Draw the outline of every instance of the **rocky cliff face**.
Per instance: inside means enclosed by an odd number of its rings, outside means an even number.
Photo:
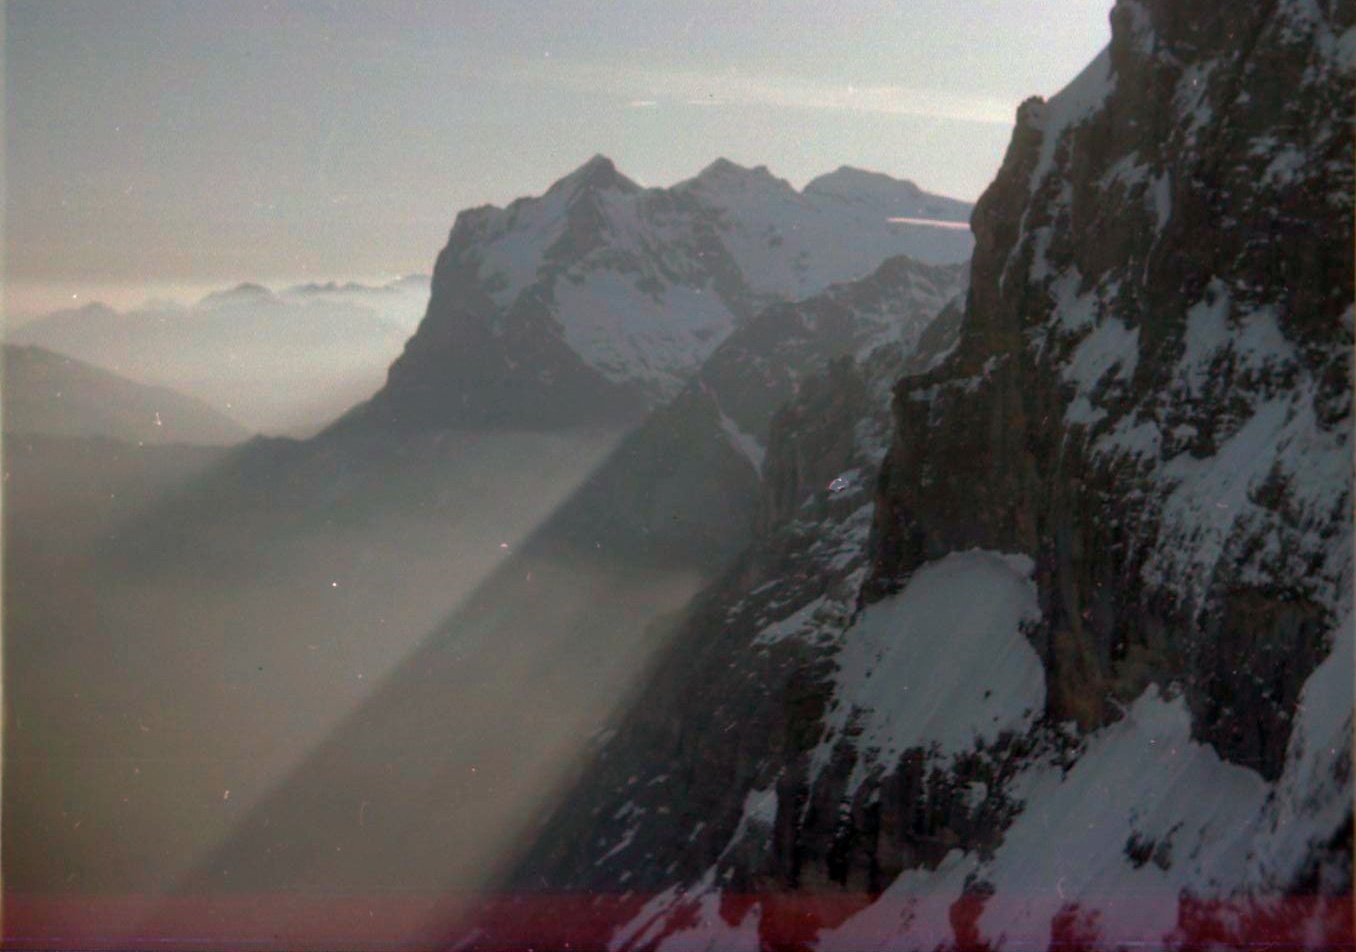
[[[1116,42],[1058,98],[1025,106],[1002,172],[977,209],[971,316],[955,359],[942,374],[901,384],[894,449],[883,476],[877,525],[881,545],[870,596],[890,590],[926,560],[974,545],[1037,555],[1053,716],[1092,727],[1156,678],[1184,678],[1199,732],[1231,760],[1279,775],[1296,695],[1325,650],[1348,553],[1336,533],[1347,494],[1351,262],[1343,237],[1349,229],[1350,150],[1346,75],[1335,61],[1342,18],[1284,5],[1156,15],[1152,7],[1123,3],[1115,12]]]
[[[1319,947],[1350,946],[1351,531],[1352,63],[1356,9],[1350,4],[1121,1],[1112,13],[1112,44],[1058,97],[1024,104],[1002,170],[972,216],[977,241],[970,292],[956,343],[939,366],[899,366],[879,479],[866,450],[871,417],[871,371],[841,368],[780,415],[763,472],[762,535],[733,571],[704,596],[639,708],[600,751],[594,770],[549,823],[514,884],[611,891],[616,909],[604,931],[614,947],[1112,947],[1129,941],[1182,946],[1268,940]],[[841,495],[811,489],[830,470],[860,466]]]

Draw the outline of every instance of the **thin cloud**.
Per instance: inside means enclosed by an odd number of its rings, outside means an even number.
[[[855,112],[865,114],[896,115],[1010,126],[1014,120],[1016,104],[989,97],[971,97],[939,90],[892,85],[861,85],[770,74],[753,74],[736,71],[687,70],[594,63],[555,59],[546,63],[535,59],[517,61],[511,75],[519,81],[571,89],[583,93],[616,95],[632,108],[652,108],[663,105],[712,106],[751,106]]]
[[[968,222],[962,222],[910,217],[891,217],[886,220],[890,223],[940,228],[944,229],[969,231],[971,226]]]
[[[945,90],[886,84],[863,84],[732,69],[687,69],[570,59],[564,56],[520,57],[465,58],[451,69],[470,81],[501,85],[543,87],[586,95],[614,97],[625,108],[661,108],[671,106],[748,106],[852,112],[868,115],[891,115],[1012,127],[1019,101],[989,96],[969,96]],[[446,78],[448,64],[430,58],[426,49],[412,48],[407,64]]]

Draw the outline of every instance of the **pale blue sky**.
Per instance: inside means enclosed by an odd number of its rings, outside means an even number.
[[[645,184],[666,185],[693,174],[717,156],[768,167],[797,185],[844,163],[884,171],[946,194],[973,200],[1001,162],[1016,105],[1029,94],[1050,95],[1074,75],[1108,40],[1108,0],[847,0],[716,3],[694,0],[388,3],[82,2],[10,0],[6,17],[7,274],[11,308],[44,303],[55,289],[155,289],[246,280],[372,276],[429,270],[458,208],[539,192],[597,151],[612,156],[624,172]]]

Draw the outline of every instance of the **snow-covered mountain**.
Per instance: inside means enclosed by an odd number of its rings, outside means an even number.
[[[777,416],[764,465],[762,534],[731,570],[703,594],[653,676],[508,882],[513,890],[587,895],[553,920],[530,918],[531,904],[488,910],[467,945],[570,941],[621,948],[930,948],[1351,947],[1352,566],[1351,497],[1353,82],[1356,12],[1350,4],[1119,0],[1110,47],[1057,97],[1024,103],[1002,170],[973,213],[977,246],[957,341],[938,341],[941,364],[903,367],[888,416],[869,360],[855,375],[841,365]]]
[[[836,283],[866,276],[887,258],[903,254],[930,263],[959,263],[970,256],[969,204],[924,193],[910,182],[845,168],[815,180],[800,192],[762,167],[746,169],[722,159],[671,189],[642,188],[598,155],[536,197],[460,213],[435,270],[428,316],[391,370],[386,388],[353,416],[390,425],[552,425],[562,422],[637,421],[647,410],[673,397],[738,324],[773,302],[804,298]]]

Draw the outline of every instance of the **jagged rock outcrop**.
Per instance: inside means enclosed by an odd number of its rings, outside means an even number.
[[[1050,716],[1095,726],[1155,678],[1185,679],[1199,732],[1232,760],[1256,766],[1269,779],[1280,773],[1297,692],[1324,652],[1345,554],[1328,543],[1347,487],[1339,469],[1314,473],[1294,440],[1312,439],[1340,457],[1348,430],[1351,264],[1344,237],[1349,230],[1349,99],[1332,47],[1345,22],[1308,21],[1299,9],[1221,8],[1218,22],[1123,3],[1115,13],[1116,42],[1056,101],[1025,105],[1003,171],[977,208],[971,319],[945,372],[901,385],[896,437],[880,488],[874,594],[887,590],[929,558],[972,546],[1036,553],[1046,620],[1041,645],[1051,679]],[[1272,470],[1252,473],[1260,454]]]
[[[941,365],[898,367],[887,453],[871,501],[848,514],[827,494],[792,508],[807,455],[835,454],[857,386],[841,378],[819,414],[790,410],[764,470],[763,535],[735,569],[706,594],[639,709],[601,750],[593,772],[558,811],[513,884],[614,891],[614,921],[598,928],[614,947],[1112,947],[1133,942],[1180,947],[1265,941],[1324,948],[1351,947],[1351,592],[1352,78],[1353,4],[1120,1],[1109,48],[1057,97],[1023,104],[1003,168],[972,216],[977,241],[970,291],[955,346],[932,343]]]

